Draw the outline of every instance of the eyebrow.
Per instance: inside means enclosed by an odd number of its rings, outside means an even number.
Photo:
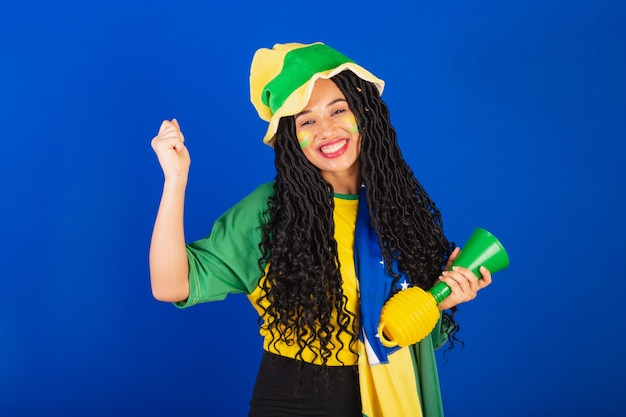
[[[343,98],[339,98],[335,99],[326,104],[326,107],[329,107],[339,102],[346,102],[347,104],[347,100]],[[305,110],[301,112],[294,115],[294,119],[296,119],[299,117],[307,114],[311,112],[309,110]]]

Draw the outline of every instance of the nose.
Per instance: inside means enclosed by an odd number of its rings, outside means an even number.
[[[331,138],[335,135],[336,131],[336,124],[334,120],[329,117],[318,120],[316,132],[320,138],[325,139]]]

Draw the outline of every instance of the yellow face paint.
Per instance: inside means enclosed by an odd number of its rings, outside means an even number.
[[[358,126],[354,115],[352,114],[347,114],[342,118],[343,122],[350,126],[348,130],[352,133],[358,133]]]
[[[302,149],[310,145],[311,141],[311,135],[309,131],[308,130],[304,130],[297,133],[297,138]]]

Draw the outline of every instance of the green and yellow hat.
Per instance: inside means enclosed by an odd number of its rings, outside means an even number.
[[[320,78],[328,79],[345,70],[349,70],[362,79],[374,83],[381,95],[384,87],[384,82],[346,56],[322,43],[318,42],[311,44],[291,43],[274,45],[272,49],[262,48],[255,53],[251,66],[250,75],[250,88],[251,100],[261,119],[270,122],[263,142],[273,147],[274,138],[281,117],[294,115],[300,112],[307,104],[312,91],[314,82]]]

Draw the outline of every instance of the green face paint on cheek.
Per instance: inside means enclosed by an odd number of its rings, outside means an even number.
[[[304,131],[306,132],[301,132],[297,134],[297,136],[301,149],[302,149],[310,145],[311,141],[311,140],[309,132]]]

